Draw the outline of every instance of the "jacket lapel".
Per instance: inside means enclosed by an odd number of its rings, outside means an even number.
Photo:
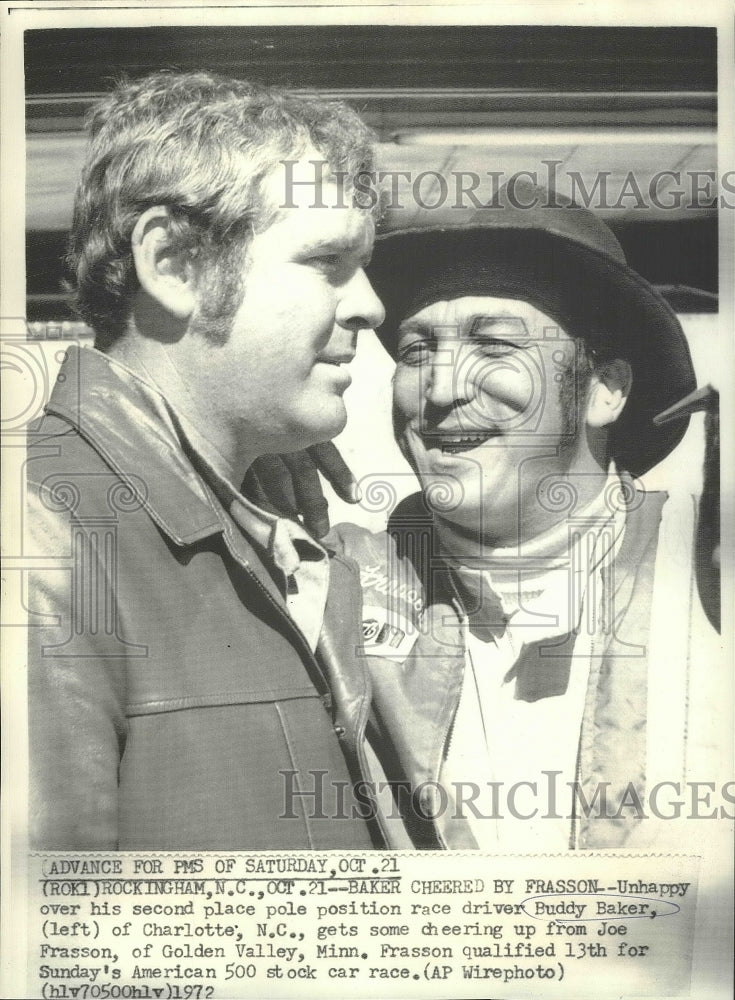
[[[182,451],[162,399],[132,376],[125,377],[106,356],[95,350],[72,347],[68,349],[46,411],[62,418],[78,430],[129,487],[157,525],[178,545],[187,545],[222,531],[222,526],[203,483]]]
[[[580,819],[579,847],[614,847],[623,845],[640,820],[646,789],[646,733],[648,690],[648,649],[655,563],[661,514],[666,495],[659,493],[636,494],[643,502],[628,512],[624,537],[618,557],[603,573],[603,618],[604,646],[593,657],[580,742],[579,771],[584,801],[590,804],[605,791],[605,808],[600,813],[596,807]]]
[[[330,558],[330,576],[328,593],[322,627],[316,651],[317,659],[324,671],[331,697],[333,719],[336,728],[350,744],[350,752],[354,754],[364,731],[369,707],[370,686],[364,664],[358,653],[362,644],[357,611],[361,606],[361,591],[357,571],[342,557],[337,555]]]

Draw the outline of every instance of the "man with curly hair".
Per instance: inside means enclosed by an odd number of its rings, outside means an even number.
[[[353,783],[362,772],[368,684],[346,621],[356,621],[359,583],[345,562],[331,559],[297,523],[273,516],[244,498],[238,486],[255,459],[265,453],[295,451],[335,436],[347,420],[343,400],[358,332],[381,323],[383,312],[363,269],[373,244],[374,215],[351,194],[356,176],[371,169],[373,135],[350,108],[205,74],[157,74],[120,86],[93,108],[87,157],[77,194],[70,253],[81,316],[95,329],[95,348],[69,350],[44,414],[29,436],[29,550],[44,565],[31,579],[29,680],[32,846],[47,849],[231,849],[364,848],[374,841],[359,809],[349,810]],[[328,774],[341,802],[314,802],[298,795],[315,772]],[[339,806],[343,821],[330,821]]]

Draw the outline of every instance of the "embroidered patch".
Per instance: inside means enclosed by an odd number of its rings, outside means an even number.
[[[363,655],[387,657],[402,661],[409,655],[418,637],[418,630],[405,616],[394,613],[388,614],[385,608],[367,605],[363,609],[363,617],[362,628],[364,645],[360,651]]]

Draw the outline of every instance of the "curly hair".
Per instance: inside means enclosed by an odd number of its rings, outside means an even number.
[[[269,225],[278,210],[263,196],[263,183],[282,160],[297,159],[311,146],[328,162],[331,171],[353,179],[372,170],[374,135],[351,108],[341,102],[305,98],[285,92],[211,74],[158,72],[132,82],[125,81],[93,107],[88,118],[89,142],[86,161],[77,190],[68,259],[76,280],[76,310],[97,333],[97,346],[106,347],[124,332],[137,282],[130,240],[138,217],[151,206],[164,205],[170,210],[172,246],[197,256],[210,276],[209,288],[217,288],[219,305],[208,305],[212,339],[222,341],[229,333],[217,325],[217,308],[222,317],[228,316],[242,284],[241,269],[232,266],[236,251],[240,253],[255,230]]]

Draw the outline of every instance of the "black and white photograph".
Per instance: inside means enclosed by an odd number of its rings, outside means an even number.
[[[499,8],[440,5],[83,6],[29,3],[3,9],[3,836],[6,996],[79,997],[670,997],[732,997],[733,700],[732,571],[733,221],[735,214],[731,11],[721,3],[694,11],[654,4],[645,23],[629,4]]]

